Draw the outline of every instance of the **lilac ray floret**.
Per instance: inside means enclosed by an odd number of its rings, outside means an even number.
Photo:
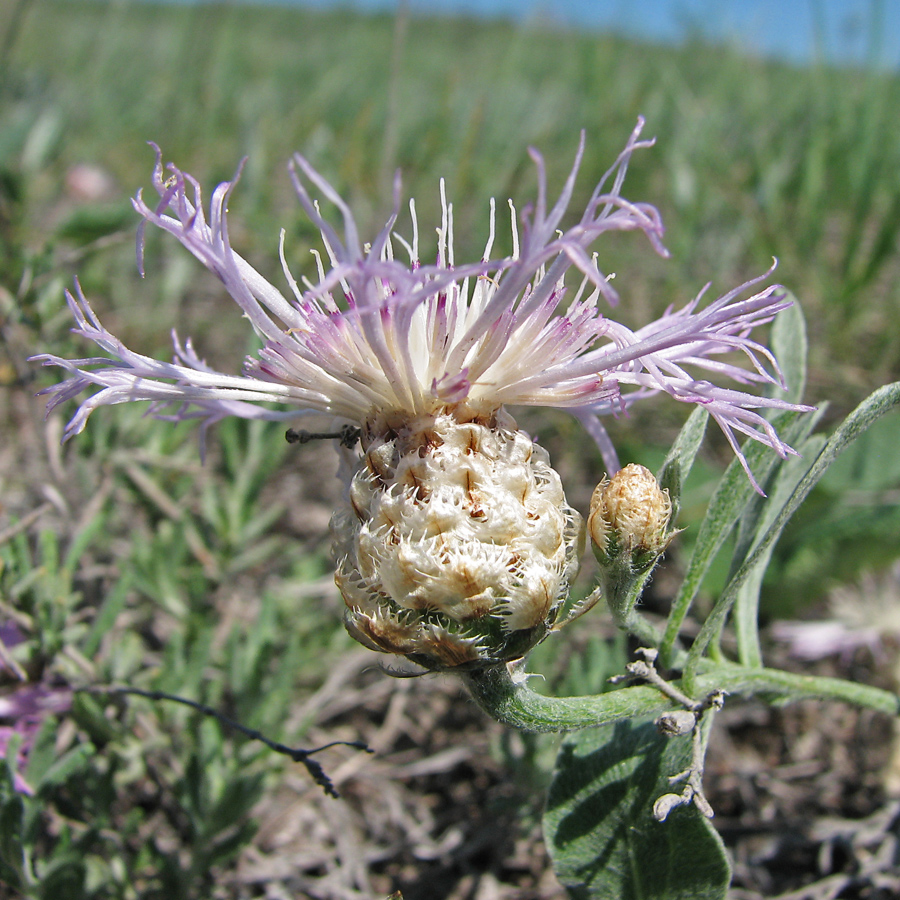
[[[67,439],[82,431],[91,412],[98,407],[136,400],[152,401],[161,408],[174,404],[184,407],[183,418],[201,414],[214,421],[232,414],[247,418],[283,418],[297,414],[256,407],[254,403],[260,401],[311,404],[324,398],[308,396],[299,389],[216,372],[198,358],[189,343],[182,347],[175,337],[175,362],[167,363],[131,351],[102,325],[76,283],[75,293],[67,292],[67,299],[77,324],[73,332],[94,341],[112,357],[69,360],[48,354],[32,357],[46,365],[58,366],[71,373],[71,377],[60,384],[44,389],[41,394],[49,395],[48,411],[96,385],[101,390],[84,400],[67,427],[63,438]]]
[[[538,181],[536,201],[518,219],[510,203],[513,253],[505,258],[491,258],[497,216],[492,202],[488,238],[481,260],[460,266],[453,257],[453,210],[441,185],[442,215],[434,264],[421,262],[415,204],[410,201],[411,237],[407,240],[395,232],[401,204],[399,177],[395,182],[393,211],[372,244],[363,244],[351,210],[330,184],[300,155],[291,162],[291,177],[301,205],[321,233],[324,256],[315,250],[317,281],[297,283],[286,262],[282,238],[280,255],[289,291],[283,294],[231,247],[226,208],[238,177],[215,188],[206,212],[197,180],[173,166],[164,167],[159,148],[151,180],[160,200],[151,206],[139,192],[133,204],[143,219],[138,239],[139,266],[143,272],[143,232],[148,222],[173,235],[220,280],[263,341],[238,376],[215,371],[201,360],[190,343],[174,339],[174,359],[167,363],[131,351],[104,328],[77,286],[67,297],[79,334],[97,344],[108,356],[70,361],[46,354],[35,358],[68,371],[68,379],[50,388],[48,410],[93,389],[66,427],[65,438],[80,432],[96,407],[133,400],[151,400],[151,413],[163,418],[201,417],[207,425],[229,415],[277,419],[321,411],[365,427],[378,418],[411,419],[450,411],[462,421],[492,414],[507,404],[566,408],[583,421],[610,463],[615,455],[598,415],[622,412],[638,400],[663,392],[682,402],[702,405],[711,413],[746,468],[735,434],[743,433],[784,455],[792,452],[757,410],[807,408],[717,385],[697,373],[743,385],[782,384],[781,374],[773,355],[750,334],[790,304],[775,285],[746,297],[771,271],[700,308],[700,295],[680,309],[669,308],[660,319],[634,332],[602,314],[600,299],[614,305],[619,298],[590,250],[597,238],[610,231],[642,231],[655,251],[666,256],[661,218],[652,205],[625,200],[621,192],[631,154],[654,143],[640,138],[643,123],[640,119],[622,152],[594,190],[577,223],[563,227],[584,150],[584,136],[558,200],[549,204],[544,160],[532,150]],[[339,211],[341,229],[328,222],[313,192]],[[581,279],[578,286],[565,283],[570,269]]]

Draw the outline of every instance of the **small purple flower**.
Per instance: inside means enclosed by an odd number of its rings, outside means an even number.
[[[620,193],[631,153],[654,142],[639,139],[644,120],[639,120],[623,151],[595,189],[577,224],[562,228],[583,153],[583,140],[559,198],[549,207],[543,159],[530,150],[538,175],[538,197],[517,222],[512,206],[513,255],[491,259],[496,220],[493,203],[483,258],[475,263],[457,264],[453,249],[453,209],[441,191],[443,211],[434,263],[423,263],[414,203],[410,201],[411,233],[407,240],[394,232],[401,202],[396,181],[394,212],[371,244],[362,244],[348,205],[302,156],[295,156],[290,171],[300,202],[322,236],[327,264],[317,252],[318,282],[298,284],[279,249],[290,295],[283,294],[231,248],[225,210],[238,177],[217,187],[205,214],[198,182],[170,164],[165,175],[159,149],[152,182],[160,198],[154,208],[138,193],[133,206],[147,222],[171,233],[220,279],[264,343],[256,356],[246,359],[241,377],[215,371],[174,335],[174,361],[162,362],[132,351],[105,329],[78,287],[67,298],[80,334],[98,344],[106,356],[73,360],[45,354],[34,358],[68,371],[68,379],[48,389],[49,410],[94,388],[66,426],[66,439],[80,432],[96,407],[134,400],[152,401],[152,413],[162,418],[202,418],[204,427],[228,415],[276,420],[323,411],[371,432],[392,428],[399,422],[446,413],[465,423],[515,405],[564,408],[576,415],[599,444],[610,473],[620,466],[599,417],[626,411],[634,402],[664,391],[681,402],[703,405],[719,425],[752,479],[735,434],[743,433],[785,456],[793,452],[757,410],[807,408],[713,384],[705,375],[742,385],[783,384],[776,360],[750,333],[789,305],[783,290],[771,285],[747,297],[771,272],[738,287],[700,309],[701,294],[680,309],[669,308],[660,319],[634,332],[604,315],[598,301],[617,302],[617,295],[589,249],[597,238],[609,231],[641,231],[663,257],[661,217],[652,205],[627,201]],[[344,225],[340,233],[323,216],[309,186],[338,211]],[[577,286],[564,283],[570,268],[581,274]],[[751,364],[745,369],[731,360],[736,350]]]
[[[48,716],[69,711],[73,695],[71,689],[65,687],[53,688],[41,683],[24,683],[15,686],[10,692],[0,695],[0,758],[7,758],[9,745],[14,736],[18,735],[21,739],[14,768],[14,788],[21,793],[31,795],[35,792],[21,773],[25,767],[36,737],[44,721]]]
[[[857,649],[864,647],[877,656],[884,656],[882,634],[877,627],[854,627],[838,620],[831,619],[822,621],[777,621],[772,624],[770,631],[775,640],[786,643],[791,656],[802,661],[817,661],[832,655],[839,655],[846,663]]]

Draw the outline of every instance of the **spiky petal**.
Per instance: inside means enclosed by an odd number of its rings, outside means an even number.
[[[642,231],[663,255],[661,220],[653,206],[627,201],[620,192],[631,153],[653,142],[640,140],[641,120],[620,155],[594,191],[577,224],[561,230],[583,152],[583,141],[558,200],[549,208],[543,159],[531,150],[538,174],[538,196],[519,228],[513,215],[514,252],[507,258],[490,259],[496,221],[492,205],[489,237],[482,260],[459,266],[453,257],[453,208],[444,198],[435,264],[422,264],[414,204],[410,204],[413,234],[408,242],[393,233],[399,208],[399,183],[395,190],[395,210],[371,245],[362,245],[351,211],[332,187],[299,155],[292,161],[292,176],[301,204],[321,232],[329,266],[318,257],[318,282],[301,287],[283,264],[291,294],[285,296],[231,248],[225,209],[237,179],[217,186],[205,213],[199,184],[172,165],[167,178],[159,150],[152,180],[160,201],[152,208],[139,193],[133,204],[145,221],[171,233],[220,279],[264,342],[257,355],[246,360],[242,377],[214,371],[198,357],[189,341],[175,343],[175,359],[168,364],[131,351],[105,329],[78,287],[67,296],[80,334],[98,344],[109,356],[71,361],[47,354],[35,358],[69,371],[69,379],[48,389],[50,409],[95,387],[67,425],[65,437],[79,433],[96,407],[131,400],[152,400],[157,416],[204,418],[208,424],[227,416],[280,419],[311,412],[325,412],[358,424],[458,410],[461,417],[489,415],[505,405],[562,407],[578,415],[601,445],[609,468],[617,467],[597,416],[626,410],[632,403],[659,392],[707,408],[744,462],[735,434],[747,434],[783,456],[791,452],[757,410],[801,408],[716,384],[699,373],[745,385],[782,382],[773,356],[749,335],[788,305],[780,288],[771,285],[747,297],[767,276],[747,282],[700,310],[700,297],[635,332],[602,315],[599,298],[615,303],[618,297],[588,248],[608,231]],[[340,233],[324,217],[310,193],[311,186],[336,207],[344,223]],[[573,267],[582,274],[575,297],[565,306],[566,272]],[[751,365],[745,369],[720,357],[740,351]],[[394,256],[398,246],[407,254],[403,263]]]

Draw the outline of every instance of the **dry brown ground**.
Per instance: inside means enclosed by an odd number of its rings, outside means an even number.
[[[398,889],[406,900],[562,900],[566,896],[553,875],[539,828],[540,797],[524,766],[514,765],[524,748],[506,737],[504,758],[517,772],[500,762],[505,730],[474,707],[451,678],[392,679],[371,667],[371,657],[362,651],[347,658],[304,710],[315,708],[322,737],[364,737],[378,755],[335,759],[329,768],[343,795],[338,803],[324,798],[301,771],[290,775],[258,809],[261,828],[256,844],[243,856],[234,878],[250,896],[331,900],[384,897]],[[711,744],[706,781],[716,820],[735,863],[734,900],[891,900],[900,896],[900,800],[886,796],[883,776],[892,751],[893,732],[888,717],[838,704],[803,702],[782,708],[734,700],[720,714]],[[865,650],[854,659],[819,663],[820,672],[876,681],[875,662]]]

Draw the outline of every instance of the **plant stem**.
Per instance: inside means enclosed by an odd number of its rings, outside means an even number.
[[[610,724],[622,720],[657,714],[679,706],[652,685],[634,685],[593,696],[550,698],[532,691],[526,684],[527,675],[523,671],[503,665],[466,673],[462,676],[476,702],[492,717],[505,724],[528,731],[539,732],[567,731]],[[800,675],[767,668],[752,668],[726,663],[710,666],[697,680],[695,698],[703,697],[716,690],[747,696],[763,693],[785,701],[806,698],[839,700],[900,716],[900,697],[887,691],[838,679]]]

